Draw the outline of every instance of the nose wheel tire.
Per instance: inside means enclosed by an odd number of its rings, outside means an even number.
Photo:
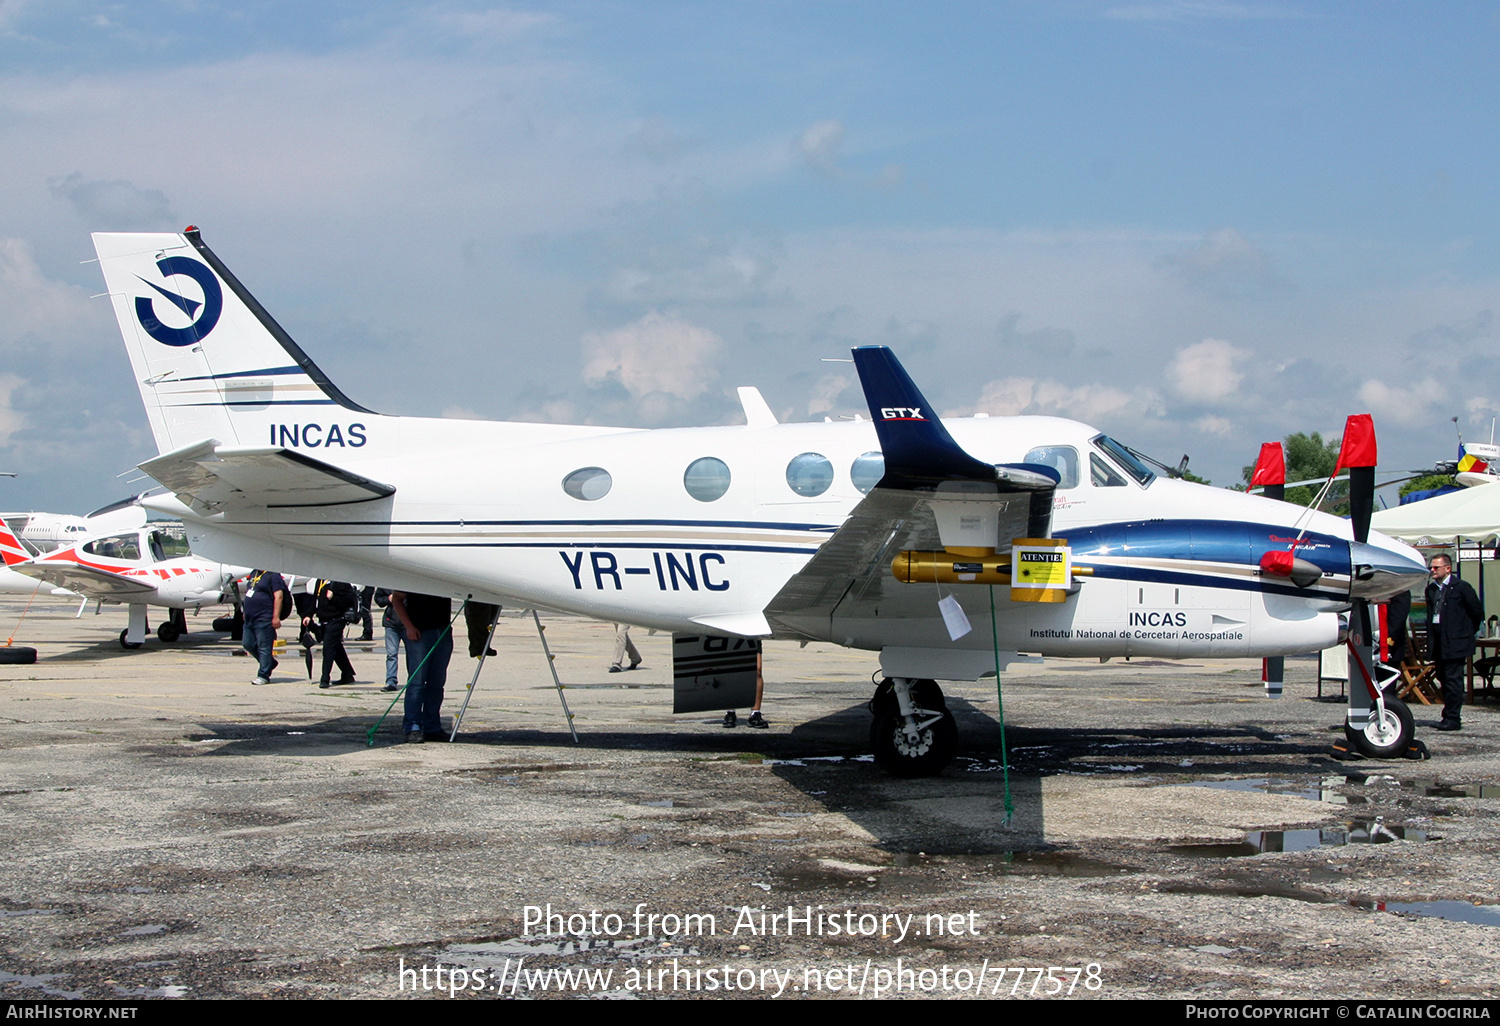
[[[160,641],[164,643],[171,643],[176,641],[181,636],[181,632],[178,626],[169,619],[160,624],[157,630],[157,634]]]
[[[1398,698],[1384,697],[1385,713],[1382,719],[1377,708],[1371,708],[1368,724],[1361,730],[1345,724],[1346,737],[1359,753],[1372,758],[1399,758],[1406,752],[1414,735],[1414,719],[1407,705]]]
[[[915,740],[908,735],[905,722],[899,714],[885,709],[877,713],[871,728],[871,743],[876,763],[893,776],[909,778],[937,775],[951,760],[957,748],[957,726],[951,713],[944,708],[941,718],[918,731]]]

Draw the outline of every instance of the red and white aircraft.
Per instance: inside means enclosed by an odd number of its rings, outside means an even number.
[[[182,610],[235,601],[233,583],[251,570],[203,560],[190,553],[185,540],[160,527],[147,525],[135,530],[87,539],[32,558],[10,528],[0,521],[0,554],[9,570],[101,601],[129,605],[129,626],[120,633],[120,644],[129,650],[142,646],[147,628],[146,606],[165,606],[175,611],[158,626],[157,636],[164,642],[176,641],[185,628]]]

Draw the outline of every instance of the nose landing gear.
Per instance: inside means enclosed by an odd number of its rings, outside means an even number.
[[[876,763],[893,776],[908,778],[938,775],[954,756],[957,745],[956,723],[936,682],[929,679],[884,678],[868,704],[874,716],[870,737]]]

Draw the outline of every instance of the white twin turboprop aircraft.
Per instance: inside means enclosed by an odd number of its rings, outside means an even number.
[[[173,494],[143,501],[185,521],[193,551],[218,560],[505,604],[549,608],[689,635],[736,639],[818,640],[877,651],[885,678],[875,692],[872,742],[881,765],[907,776],[939,772],[954,752],[957,729],[934,680],[971,680],[1030,654],[1066,656],[1244,657],[1307,653],[1339,643],[1341,611],[1407,589],[1425,570],[1415,550],[1379,536],[1354,541],[1349,521],[1262,498],[1158,477],[1120,443],[1079,422],[1041,417],[960,419],[944,427],[888,348],[853,351],[873,422],[778,424],[754,390],[743,390],[747,426],[648,430],[384,416],[355,404],[334,385],[189,227],[183,234],[96,234],[95,247],[161,455],[140,466]],[[1371,753],[1397,754],[1411,738],[1411,714],[1373,688],[1351,687],[1350,736]]]

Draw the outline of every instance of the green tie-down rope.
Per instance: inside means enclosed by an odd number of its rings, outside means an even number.
[[[989,585],[993,646],[994,650],[997,699],[1001,737],[1002,767],[1005,787],[1004,805],[1005,811],[1005,826],[1010,826],[1013,817],[1014,806],[1009,778],[1008,753],[1005,732],[1005,721],[1003,709],[1003,696],[1001,686],[1001,669],[998,642],[998,633],[994,592],[994,585]]]
[[[466,598],[444,631],[430,648],[418,665],[409,672],[406,684],[401,687],[393,697],[390,704],[377,721],[367,733],[367,747],[373,747],[376,734],[396,703],[404,698],[404,693],[411,681],[423,667],[440,644],[444,636],[451,632],[453,625],[467,606],[468,598]],[[403,633],[405,629],[403,624]]]

